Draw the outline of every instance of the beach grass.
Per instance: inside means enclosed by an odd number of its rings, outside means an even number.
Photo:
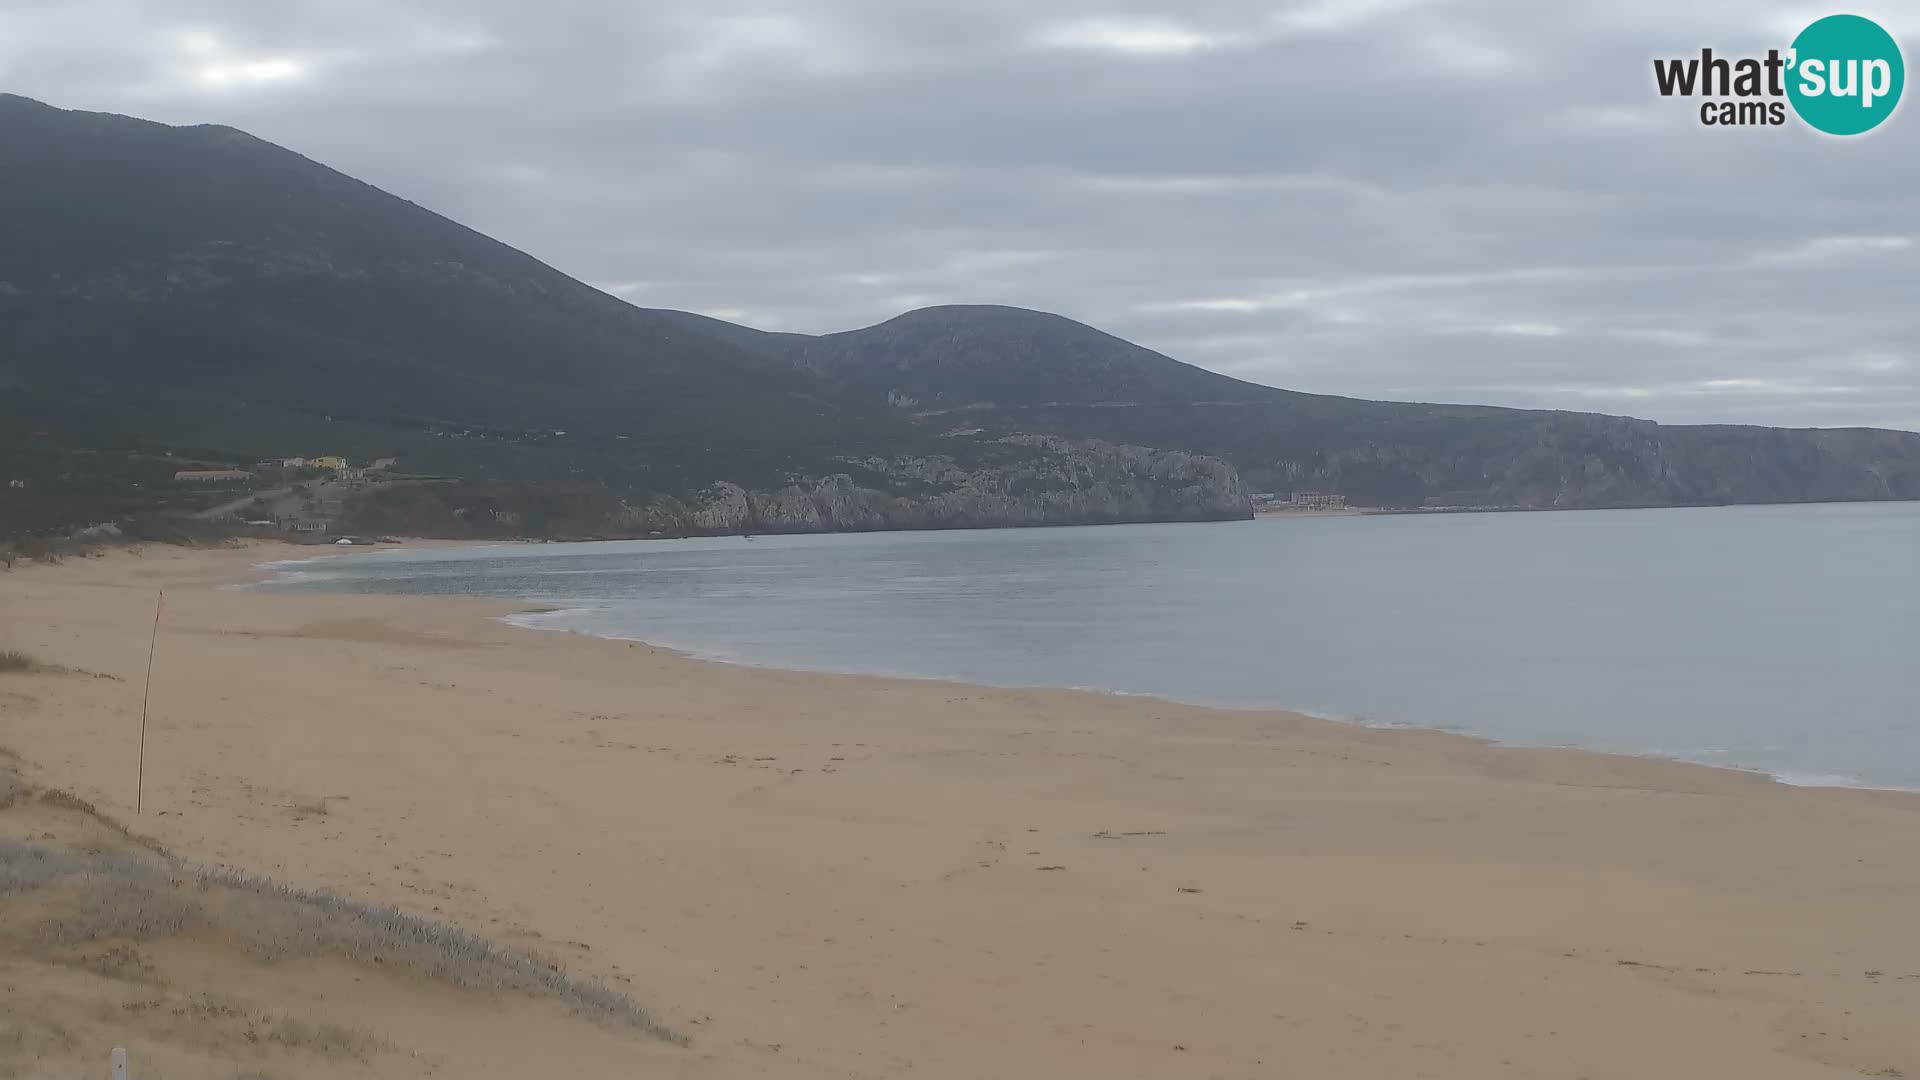
[[[221,940],[254,959],[269,963],[326,956],[410,972],[467,989],[519,991],[554,998],[578,1013],[646,1031],[670,1042],[685,1043],[685,1038],[658,1023],[624,993],[568,975],[556,965],[499,946],[466,931],[391,908],[342,897],[329,892],[298,889],[260,877],[190,866],[179,861],[130,852],[83,852],[0,839],[0,899],[40,893],[59,901],[34,929],[39,941],[57,947],[108,941],[147,941],[192,935]]]
[[[570,975],[555,961],[502,947],[457,927],[321,890],[299,889],[259,876],[197,866],[173,856],[151,839],[133,834],[78,795],[24,783],[11,752],[0,747],[0,812],[30,803],[84,816],[118,835],[124,843],[78,847],[42,842],[42,838],[0,837],[0,913],[11,907],[17,915],[0,919],[1,945],[30,950],[56,961],[81,946],[188,939],[219,944],[267,964],[318,958],[341,959],[473,990],[519,992],[553,999],[580,1015],[639,1030],[681,1046],[689,1040],[656,1021],[625,993]],[[283,1031],[284,1038],[317,1048],[347,1045],[350,1033],[315,1028]]]

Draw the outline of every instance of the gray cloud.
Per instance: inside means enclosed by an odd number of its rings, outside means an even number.
[[[0,86],[65,106],[243,127],[485,231],[640,305],[688,308],[785,330],[842,330],[932,302],[1006,302],[1060,311],[1201,365],[1262,382],[1320,392],[1627,412],[1660,420],[1920,427],[1920,201],[1913,107],[1865,139],[1828,140],[1803,129],[1712,130],[1651,90],[1651,57],[1776,47],[1823,10],[1752,0],[1626,0],[1578,7],[1521,0],[1302,0],[1292,3],[837,0],[772,5],[232,0],[0,0]],[[1910,9],[1892,2],[1850,5],[1909,41],[1920,28]]]

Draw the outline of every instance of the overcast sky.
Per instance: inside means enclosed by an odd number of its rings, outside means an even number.
[[[474,0],[0,0],[0,87],[66,107],[238,126],[459,220],[640,305],[691,309],[772,329],[824,332],[869,324],[918,305],[999,302],[1057,311],[1211,369],[1288,388],[1365,396],[1600,410],[1662,420],[1920,427],[1920,103],[1912,102],[1873,135],[1841,141],[1803,128],[1704,129],[1692,104],[1653,93],[1652,57],[1781,49],[1811,19],[1845,9],[1877,18],[1915,54],[1920,2],[1857,0],[1835,9],[1757,0],[1338,0],[1109,2],[852,0],[752,4]]]

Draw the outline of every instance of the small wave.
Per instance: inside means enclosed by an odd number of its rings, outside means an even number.
[[[297,559],[269,561],[255,564],[254,569],[278,572],[285,572],[297,567],[312,565],[322,560],[311,558],[309,559]]]
[[[1872,781],[1858,775],[1743,764],[1739,760],[1740,755],[1777,749],[1773,747],[1743,748],[1707,747],[1684,751],[1674,751],[1661,749],[1636,751],[1631,756],[1685,763],[1748,773],[1767,777],[1780,784],[1791,787],[1899,791],[1920,791],[1920,787]]]
[[[1313,708],[1287,704],[1273,705],[1255,704],[1236,707],[1260,710],[1276,709],[1300,714],[1317,720],[1375,730],[1392,731],[1425,731],[1459,735],[1482,739],[1488,737],[1476,735],[1461,725],[1446,721],[1420,722],[1371,716],[1364,713],[1350,713],[1321,708]]]
[[[561,622],[581,616],[598,613],[601,609],[590,606],[563,606],[560,602],[529,598],[524,602],[543,606],[538,610],[513,613],[501,617],[501,621],[523,628],[530,629],[576,631],[617,640],[638,640],[615,635],[582,630],[578,627],[567,626],[551,627],[544,625],[549,622]]]
[[[602,613],[604,608],[589,606],[560,606],[556,605],[542,610],[521,612],[498,617],[500,621],[520,628],[550,633],[575,633],[607,640],[647,645],[704,661],[751,667],[774,667],[778,665],[758,664],[723,651],[689,646],[653,636],[641,636],[586,627],[578,624],[578,618]],[[528,603],[544,603],[537,599],[528,599]]]
[[[1782,769],[1768,769],[1763,771],[1778,783],[1789,786],[1815,788],[1840,788],[1878,790],[1911,790],[1915,789],[1873,783],[1856,776]]]
[[[255,564],[253,569],[274,575],[266,580],[241,587],[252,587],[256,585],[277,585],[304,582],[347,579],[353,575],[325,566],[334,556],[330,555],[310,558],[274,560]]]
[[[1118,697],[1151,698],[1158,696],[1149,692],[1113,689],[1105,687],[1078,685],[1069,685],[1063,689],[1075,692],[1096,694]],[[958,680],[942,680],[946,681],[960,681]]]
[[[341,575],[331,574],[316,570],[302,570],[289,567],[276,568],[262,565],[259,569],[268,570],[273,576],[261,581],[240,583],[233,587],[242,590],[252,589],[262,586],[275,586],[341,580]]]

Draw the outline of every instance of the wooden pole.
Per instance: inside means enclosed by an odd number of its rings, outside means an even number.
[[[154,656],[157,646],[157,634],[164,602],[164,587],[158,593],[155,617],[152,630],[142,707],[137,773],[136,814],[141,813],[143,806],[144,782],[144,758]]]

